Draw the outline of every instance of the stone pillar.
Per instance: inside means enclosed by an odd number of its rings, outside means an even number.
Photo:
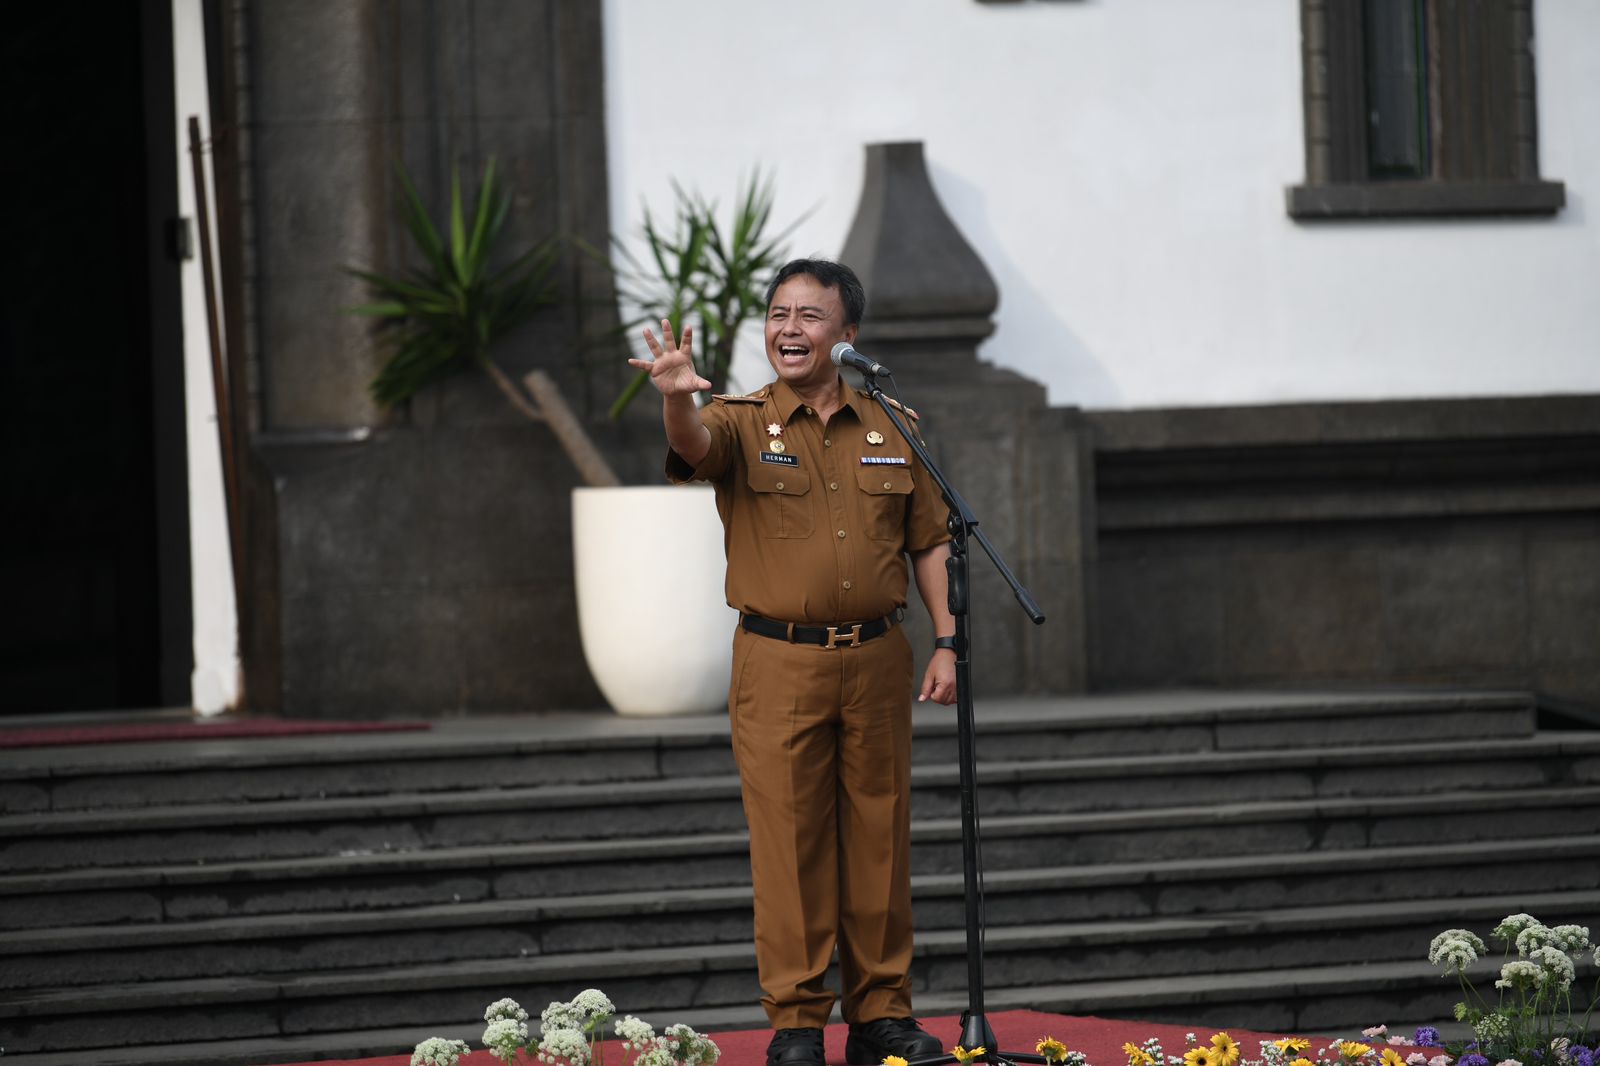
[[[991,274],[940,204],[929,177],[920,141],[868,145],[862,199],[840,258],[859,273],[867,293],[867,309],[856,346],[895,370],[905,401],[917,410],[936,459],[980,519],[981,528],[1045,611],[1047,623],[1036,627],[1027,618],[978,544],[972,544],[974,679],[979,695],[1027,692],[1075,692],[1087,688],[1090,641],[1090,560],[1093,550],[1092,451],[1085,426],[1076,408],[1049,408],[1043,385],[979,360],[976,346],[993,332],[992,314],[1000,296]],[[925,659],[928,642],[925,624],[917,613],[913,639]]]
[[[396,211],[395,161],[403,161],[437,219],[447,203],[453,166],[470,197],[491,154],[513,199],[505,252],[555,234],[578,235],[600,248],[608,241],[600,0],[477,0],[471,3],[244,1],[249,108],[240,107],[251,187],[245,303],[253,309],[256,393],[249,462],[254,473],[248,686],[252,707],[305,717],[432,715],[492,710],[598,707],[603,703],[578,653],[568,494],[578,479],[547,427],[524,420],[475,368],[436,382],[403,409],[380,411],[367,386],[387,354],[370,321],[347,313],[369,295],[342,267],[363,265],[398,274],[418,259]],[[514,379],[533,367],[548,369],[584,407],[577,355],[583,323],[609,292],[601,269],[569,252],[556,271],[562,299],[507,340],[494,354]]]

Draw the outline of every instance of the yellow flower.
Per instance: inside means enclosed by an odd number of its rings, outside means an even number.
[[[1291,1062],[1288,1066],[1314,1066],[1311,1060],[1302,1057],[1298,1057]]]
[[[1214,1062],[1217,1066],[1237,1066],[1241,1055],[1239,1046],[1226,1031],[1215,1033],[1211,1039],[1211,1046],[1216,1055]]]
[[[1215,1049],[1203,1046],[1199,1046],[1187,1051],[1183,1057],[1186,1066],[1219,1066],[1219,1060]]]
[[[1338,1042],[1337,1047],[1339,1053],[1348,1063],[1372,1053],[1373,1048],[1366,1044],[1354,1041],[1346,1040]]]
[[[1405,1059],[1391,1047],[1382,1048],[1381,1059],[1383,1066],[1405,1066]]]
[[[1146,1050],[1130,1042],[1123,1044],[1122,1049],[1128,1058],[1129,1066],[1155,1066],[1155,1060]]]
[[[899,1056],[889,1055],[882,1060],[882,1066],[909,1066],[907,1060]]]
[[[1275,1046],[1284,1051],[1304,1051],[1310,1047],[1310,1041],[1302,1037],[1287,1037],[1274,1042]]]
[[[969,1050],[959,1045],[952,1047],[949,1053],[965,1066],[986,1053],[986,1047],[979,1046]]]
[[[1050,1063],[1062,1063],[1068,1053],[1067,1046],[1051,1037],[1047,1036],[1036,1045],[1036,1051]]]

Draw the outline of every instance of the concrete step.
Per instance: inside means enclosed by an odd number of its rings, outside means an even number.
[[[546,899],[497,900],[351,913],[299,913],[121,926],[31,930],[0,934],[0,988],[44,988],[216,976],[305,973],[365,966],[399,966],[419,957],[437,960],[549,957],[565,953],[619,950],[624,946],[697,948],[701,945],[750,943],[752,937],[750,888],[734,887],[607,892]],[[1148,974],[1151,960],[1130,931],[1140,923],[1172,923],[1163,929],[1217,930],[1217,916],[1250,911],[1257,921],[1277,923],[1279,908],[1325,910],[1353,904],[1380,912],[1425,909],[1431,922],[1447,921],[1468,885],[1494,884],[1499,891],[1590,888],[1600,859],[1600,836],[1524,840],[1498,845],[1489,857],[1478,844],[1429,845],[1322,852],[1310,855],[1204,856],[1182,860],[1003,871],[985,876],[985,904],[991,940],[1005,927],[1035,929],[1067,921],[1083,927],[1099,923],[1114,931]],[[916,927],[926,935],[965,928],[964,884],[960,873],[914,877]],[[1373,870],[1398,870],[1402,874],[1374,877]],[[1252,942],[1250,952],[1270,946]]]
[[[1218,1024],[1305,1031],[1392,1018],[1443,990],[1447,998],[1460,992],[1421,959],[1429,937],[1448,924],[1490,925],[1508,912],[1528,907],[1548,920],[1593,921],[1600,912],[1600,892],[1505,895],[1440,903],[1352,904],[1215,915],[1204,920],[1158,919],[1121,923],[1058,923],[988,932],[985,951],[988,1010],[1025,1006],[1068,1013],[1138,1012],[1149,1020],[1203,1021],[1214,1011],[1235,1010]],[[12,993],[0,1006],[13,1052],[67,1051],[134,1043],[262,1039],[423,1024],[456,1027],[479,1017],[485,1003],[508,994],[527,1005],[570,996],[572,988],[594,983],[631,1010],[705,1025],[704,1011],[749,1011],[755,998],[754,955],[748,944],[702,945],[688,951],[653,948],[504,960],[468,960],[271,977],[219,977]],[[914,976],[918,1009],[938,1013],[965,991],[965,935],[953,930],[920,936]],[[1341,1020],[1324,1004],[1298,1002],[1306,989],[1334,968],[1343,971],[1341,995],[1406,992],[1373,1014]],[[1204,977],[1208,993],[1197,998],[1156,1003],[1149,996],[1154,988],[1172,989]],[[1277,996],[1267,996],[1263,973],[1277,973]],[[1286,962],[1283,969],[1262,972],[1260,963],[1273,957]],[[1269,1025],[1262,1015],[1289,1010]]]
[[[553,714],[437,723],[427,732],[19,750],[0,769],[0,814],[371,796],[396,791],[422,793],[549,784],[604,783],[733,773],[725,714],[647,721],[602,714]],[[981,753],[995,761],[1378,744],[1396,736],[1425,736],[1440,740],[1529,736],[1534,731],[1535,703],[1526,693],[1291,693],[1167,692],[1076,698],[1009,698],[980,701],[976,709]],[[915,715],[914,760],[921,766],[955,761],[955,716],[946,708],[918,707]]]
[[[158,923],[261,914],[380,910],[397,907],[579,895],[605,885],[625,866],[633,879],[692,887],[748,884],[747,838],[742,830],[698,835],[443,848],[283,859],[117,867],[0,875],[0,928],[21,929],[114,923]],[[1044,856],[1067,856],[1082,864],[1186,859],[1202,837],[1214,852],[1237,856],[1524,838],[1530,835],[1575,836],[1600,832],[1600,785],[1493,792],[1474,791],[1415,796],[1297,800],[1107,812],[994,816],[983,819],[983,863],[989,872],[1036,867]],[[958,819],[932,819],[913,822],[913,871],[920,874],[956,873],[963,863]]]
[[[688,778],[328,799],[19,814],[0,817],[0,868],[15,872],[163,863],[228,861],[412,850],[432,847],[617,838],[642,834],[737,831],[744,822],[734,775]],[[1387,745],[1379,757],[1372,747],[1325,748],[988,762],[979,764],[979,806],[985,815],[1117,810],[1222,803],[1600,784],[1600,733],[1564,732],[1495,741],[1445,741]],[[960,794],[957,766],[918,766],[913,772],[914,804],[920,818],[958,817]]]

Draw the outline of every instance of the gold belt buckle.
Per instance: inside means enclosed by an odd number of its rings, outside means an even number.
[[[842,646],[859,647],[861,623],[856,623],[846,627],[848,632],[841,632],[840,627],[830,625],[826,627],[828,638],[825,647],[830,649]],[[847,645],[839,642],[848,641]]]

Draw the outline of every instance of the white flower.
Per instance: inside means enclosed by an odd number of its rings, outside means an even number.
[[[1498,1063],[1497,1066],[1522,1066],[1522,1063],[1514,1059],[1507,1058]]]
[[[1473,1028],[1475,1036],[1483,1043],[1501,1042],[1509,1038],[1511,1031],[1511,1020],[1499,1013],[1490,1013],[1481,1018]],[[1514,961],[1507,966],[1517,966],[1518,962]]]
[[[546,1035],[557,1030],[582,1029],[583,1020],[574,1009],[572,1003],[562,1002],[551,1002],[541,1014],[540,1033]]]
[[[634,1066],[678,1066],[671,1044],[658,1042],[648,1049],[642,1052],[635,1061]]]
[[[1408,1066],[1426,1066],[1427,1058],[1419,1052],[1414,1052],[1406,1057],[1405,1061]]]
[[[1523,913],[1516,913],[1506,917],[1493,931],[1493,935],[1498,938],[1509,941],[1514,939],[1521,931],[1531,926],[1542,925],[1539,921],[1529,914]]]
[[[674,1049],[676,1057],[673,1061],[698,1066],[710,1066],[720,1058],[720,1049],[710,1039],[699,1034],[688,1025],[676,1024],[668,1027],[659,1041]]]
[[[1544,983],[1548,986],[1553,986],[1562,991],[1568,990],[1575,979],[1575,967],[1570,957],[1558,947],[1547,946],[1536,949],[1532,954],[1531,959],[1543,969],[1545,976]]]
[[[1434,941],[1427,951],[1427,961],[1445,963],[1445,972],[1460,972],[1476,962],[1485,949],[1482,941],[1468,933],[1472,940],[1459,936],[1444,941],[1434,937]],[[1455,933],[1466,933],[1468,930],[1450,930]]]
[[[1373,1038],[1387,1034],[1387,1026],[1382,1024],[1362,1030],[1362,1036],[1369,1038]]]
[[[509,998],[502,998],[489,1005],[484,1011],[484,1022],[490,1022],[500,1018],[509,1018],[522,1022],[528,1021],[530,1014],[514,1000]]]
[[[1558,1037],[1551,1042],[1550,1048],[1558,1062],[1566,1063],[1571,1058],[1569,1050],[1571,1045],[1570,1039],[1565,1037]]]
[[[1428,960],[1433,963],[1444,963],[1447,972],[1464,970],[1479,958],[1486,950],[1481,940],[1466,930],[1451,930],[1435,938],[1430,947]],[[1448,936],[1449,933],[1465,934],[1461,936]]]
[[[1513,960],[1502,967],[1500,979],[1495,982],[1495,987],[1505,989],[1521,987],[1528,988],[1538,987],[1546,978],[1545,971],[1534,962],[1523,960]],[[1484,1018],[1480,1026],[1497,1016],[1491,1015]],[[1478,1035],[1483,1037],[1481,1030]]]
[[[616,1022],[614,1027],[617,1035],[630,1049],[641,1049],[655,1037],[653,1027],[635,1016],[629,1015]]]
[[[482,1036],[482,1042],[494,1057],[498,1058],[509,1064],[514,1061],[521,1046],[527,1042],[529,1033],[526,1023],[513,1017],[503,1016],[495,1018],[489,1022]]]
[[[1589,931],[1588,927],[1569,924],[1555,926],[1551,931],[1553,945],[1570,954],[1575,955],[1590,947]]]
[[[456,1066],[460,1058],[469,1052],[469,1047],[465,1042],[458,1040],[448,1040],[436,1037],[427,1039],[416,1045],[411,1061],[411,1066]]]
[[[539,1045],[538,1060],[544,1063],[568,1063],[572,1066],[586,1066],[589,1061],[589,1040],[582,1031],[576,1028],[560,1028],[547,1031]]]
[[[581,991],[571,1002],[574,1012],[592,1018],[603,1015],[608,1017],[615,1013],[615,1005],[604,993],[597,989],[592,988]]]
[[[1549,945],[1552,941],[1553,934],[1551,930],[1541,924],[1536,923],[1523,929],[1516,935],[1515,943],[1519,956],[1526,958],[1539,948]]]
[[[1447,1054],[1440,1054],[1434,1056],[1428,1060],[1428,1066],[1451,1066],[1453,1060]]]

